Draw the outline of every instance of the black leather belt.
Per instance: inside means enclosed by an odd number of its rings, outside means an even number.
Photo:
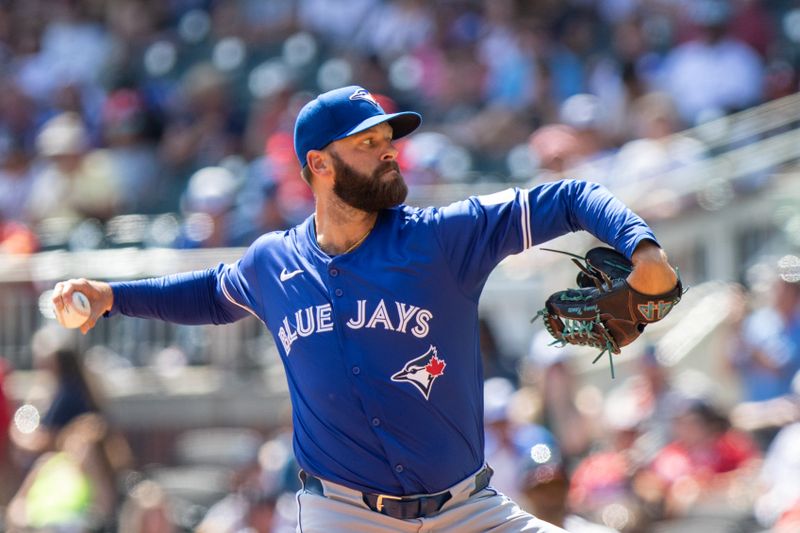
[[[373,511],[398,519],[412,519],[430,516],[439,512],[444,504],[453,497],[449,490],[435,494],[416,496],[395,496],[382,494],[362,493],[364,503]],[[312,493],[324,496],[323,486],[321,480],[302,470],[300,474],[304,489]],[[475,475],[475,487],[469,496],[476,494],[488,486],[493,472],[491,468],[487,466]]]

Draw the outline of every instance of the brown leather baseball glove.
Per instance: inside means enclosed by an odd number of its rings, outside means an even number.
[[[577,277],[578,288],[572,288],[554,293],[546,300],[545,307],[538,312],[534,319],[541,317],[547,330],[555,339],[554,344],[564,345],[568,344],[592,346],[602,350],[592,363],[596,363],[605,352],[609,354],[612,378],[614,374],[612,354],[619,354],[621,347],[628,345],[639,337],[647,324],[662,320],[681,299],[683,291],[680,279],[673,289],[663,294],[649,295],[638,292],[625,281],[633,268],[632,262],[620,253],[608,247],[598,247],[592,249],[583,257],[568,253],[580,270]]]

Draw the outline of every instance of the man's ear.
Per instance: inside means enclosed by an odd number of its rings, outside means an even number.
[[[312,150],[307,153],[307,165],[312,172],[317,175],[324,175],[331,172],[332,168],[330,157],[325,152],[317,150]]]

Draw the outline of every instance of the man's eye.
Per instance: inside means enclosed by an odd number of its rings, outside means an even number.
[[[365,139],[364,139],[363,143],[370,146],[374,144],[374,143],[373,139],[369,138]]]

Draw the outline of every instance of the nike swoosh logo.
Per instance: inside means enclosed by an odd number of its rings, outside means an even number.
[[[281,282],[284,282],[294,277],[299,274],[305,272],[301,269],[298,269],[289,273],[284,267],[279,276]]]

